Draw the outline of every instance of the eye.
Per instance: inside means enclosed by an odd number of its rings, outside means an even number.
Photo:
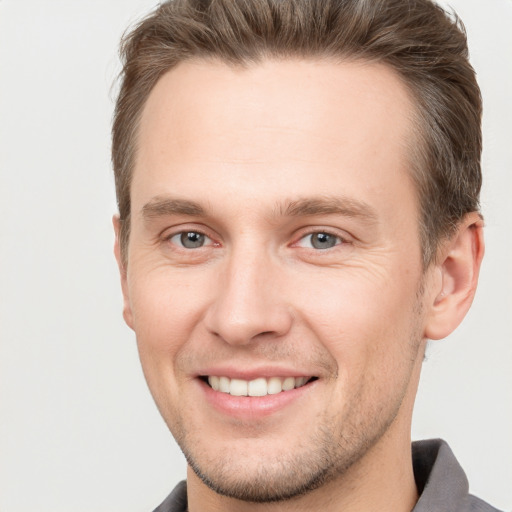
[[[169,241],[174,244],[182,247],[186,249],[195,249],[200,248],[211,243],[211,239],[202,233],[195,231],[184,231],[176,234],[169,238]]]
[[[311,248],[319,250],[323,250],[332,248],[344,242],[339,236],[324,232],[315,232],[307,235],[300,239],[297,245],[301,247],[307,248]]]

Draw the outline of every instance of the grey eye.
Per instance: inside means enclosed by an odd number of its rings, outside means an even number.
[[[328,233],[324,233],[320,232],[321,233],[314,233],[305,238],[310,238],[310,243],[313,248],[321,250],[324,249],[329,249],[336,246],[340,242],[340,238],[334,235]]]
[[[177,243],[187,249],[193,249],[203,247],[207,238],[206,236],[198,232],[191,231],[189,232],[183,232],[173,236],[171,239],[172,242]]]

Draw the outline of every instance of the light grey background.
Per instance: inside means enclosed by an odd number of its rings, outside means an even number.
[[[185,463],[152,403],[140,370],[133,335],[121,320],[121,296],[112,252],[113,237],[110,221],[115,205],[109,157],[109,131],[113,103],[110,87],[118,70],[117,43],[124,28],[157,3],[153,0],[0,0],[0,512],[110,512],[151,511],[185,474]],[[468,474],[473,492],[507,511],[512,508],[512,153],[512,2],[508,0],[452,0],[468,29],[472,60],[478,72],[485,102],[485,135],[483,208],[486,219],[487,254],[474,307],[458,331],[448,339],[431,345],[418,398],[413,432],[414,438],[442,437],[448,440]]]

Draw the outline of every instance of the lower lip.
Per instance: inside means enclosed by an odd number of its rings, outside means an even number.
[[[231,416],[238,419],[253,420],[272,415],[305,397],[315,386],[318,381],[314,381],[301,387],[275,394],[258,397],[238,396],[233,396],[229,394],[213,390],[210,386],[201,379],[197,379],[206,398],[207,402],[217,410],[225,415]]]

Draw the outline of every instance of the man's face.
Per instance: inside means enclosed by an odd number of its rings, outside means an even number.
[[[239,498],[260,501],[290,497],[341,475],[407,438],[411,411],[421,363],[429,285],[421,267],[417,201],[409,173],[407,145],[411,143],[412,107],[405,87],[391,71],[380,65],[289,60],[264,62],[241,70],[219,63],[185,62],[164,76],[152,91],[142,115],[138,152],[131,190],[132,212],[127,274],[123,281],[126,319],[136,333],[143,369],[156,403],[195,472],[216,491]]]

